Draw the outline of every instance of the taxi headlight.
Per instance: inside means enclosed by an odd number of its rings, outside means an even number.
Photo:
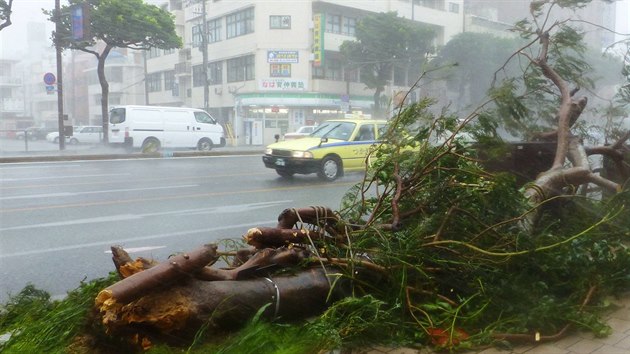
[[[270,155],[272,155],[273,149],[269,148],[266,148],[265,153],[265,154]]]
[[[307,151],[293,151],[292,153],[292,157],[297,158],[305,158],[309,159],[313,158],[313,154],[311,152]]]

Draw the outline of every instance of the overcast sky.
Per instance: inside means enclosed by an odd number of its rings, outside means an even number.
[[[0,33],[0,58],[5,59],[7,58],[14,59],[17,52],[24,52],[27,47],[26,30],[29,22],[36,22],[45,23],[47,40],[50,38],[50,32],[54,29],[54,25],[49,21],[47,21],[47,17],[43,14],[42,9],[51,10],[55,8],[55,0],[13,0],[12,25],[3,29]],[[164,3],[164,0],[145,0],[145,2],[158,5]],[[61,5],[67,4],[67,0],[60,0]],[[49,40],[46,45],[52,45]]]
[[[53,28],[53,26],[42,13],[42,8],[49,9],[53,9],[55,5],[55,0],[14,0],[13,4],[12,25],[0,31],[0,58],[6,59],[7,58],[16,59],[15,52],[25,52],[27,42],[26,33],[26,29],[29,22],[37,22],[46,23],[46,38],[50,38],[50,32]],[[630,0],[621,0],[617,2],[617,32],[630,34]],[[158,5],[165,2],[164,0],[148,0],[146,2]],[[529,1],[527,0],[506,0],[509,1]],[[61,4],[66,4],[66,0],[61,0]],[[49,40],[46,45],[50,45]]]

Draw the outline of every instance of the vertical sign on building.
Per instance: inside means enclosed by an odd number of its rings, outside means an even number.
[[[319,13],[314,15],[313,20],[314,27],[313,28],[313,64],[316,68],[322,66],[324,59],[324,35],[325,15],[320,13]]]
[[[85,3],[73,5],[70,7],[71,11],[71,16],[72,38],[77,41],[87,40],[90,34],[89,32],[90,26],[89,9],[89,5]]]

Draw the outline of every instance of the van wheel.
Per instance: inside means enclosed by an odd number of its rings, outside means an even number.
[[[143,143],[141,149],[142,153],[152,153],[156,152],[160,150],[160,142],[158,139],[154,138],[147,138]]]
[[[326,156],[322,161],[320,166],[320,170],[317,175],[322,179],[326,181],[333,181],[342,175],[343,171],[341,161],[337,158],[333,156]]]
[[[206,138],[202,138],[198,143],[197,147],[199,151],[211,151],[213,147],[213,143],[210,139]]]

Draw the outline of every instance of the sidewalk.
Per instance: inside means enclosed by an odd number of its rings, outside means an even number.
[[[120,148],[115,148],[99,145],[87,145],[85,146],[67,146],[65,150],[61,151],[57,149],[37,150],[25,151],[22,149],[0,149],[0,163],[25,162],[38,162],[57,161],[80,160],[119,159],[150,158],[158,158],[206,156],[216,156],[245,154],[256,155],[264,153],[265,147],[260,145],[251,145],[215,147],[210,151],[206,152],[182,149],[175,150],[163,149],[161,152],[145,154],[140,152],[134,152],[130,153]]]
[[[477,351],[469,351],[463,353],[470,354],[474,353],[479,354],[630,354],[630,293],[628,293],[617,299],[610,299],[616,309],[606,316],[607,324],[611,327],[612,331],[610,336],[603,338],[596,338],[593,334],[582,332],[572,333],[565,337],[555,342],[542,343],[537,345],[515,345],[513,349],[509,350],[502,350],[495,348],[489,348]],[[355,351],[351,354],[433,354],[437,352],[427,349],[393,348],[376,347],[361,351]]]

